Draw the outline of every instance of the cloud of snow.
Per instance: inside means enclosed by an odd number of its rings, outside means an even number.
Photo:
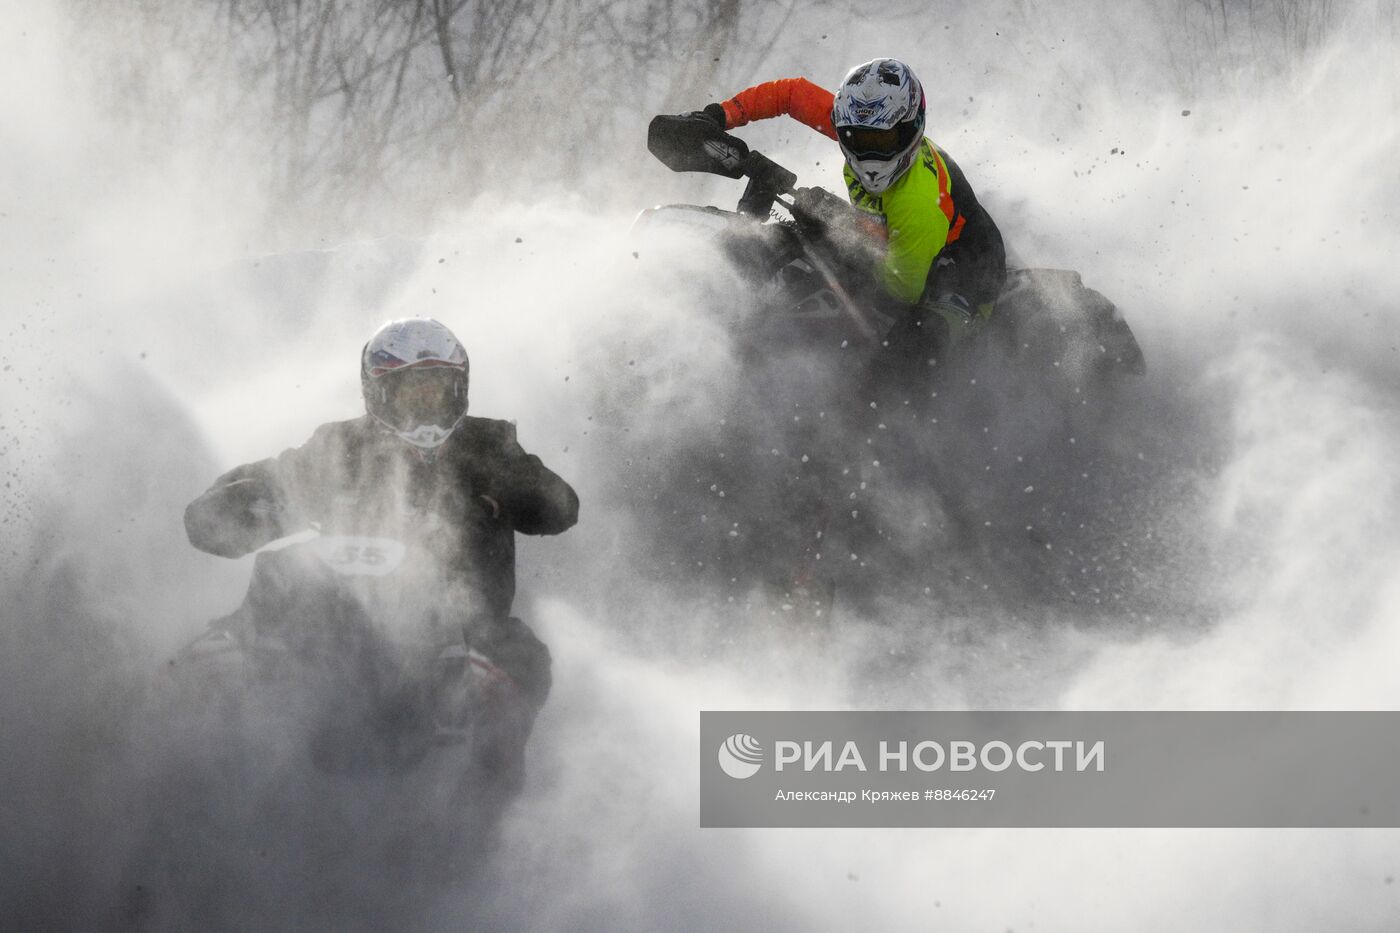
[[[1234,70],[1166,35],[1183,24],[1137,6],[1043,10],[1014,4],[968,7],[934,23],[924,7],[889,11],[900,31],[814,5],[769,53],[771,76],[801,73],[830,85],[850,64],[881,54],[905,55],[930,88],[930,133],[957,158],[1024,264],[1075,269],[1122,308],[1148,355],[1149,371],[1117,426],[1143,460],[1142,502],[1092,504],[1128,515],[1136,536],[1115,553],[1138,575],[1121,611],[937,600],[844,619],[824,634],[764,624],[744,629],[633,571],[630,544],[643,529],[646,465],[611,458],[684,430],[703,437],[736,364],[719,325],[691,297],[712,257],[633,249],[624,232],[634,210],[659,201],[737,199],[738,184],[674,177],[654,162],[623,160],[615,203],[594,204],[560,191],[487,192],[430,228],[289,250],[233,167],[197,165],[179,126],[116,123],[80,91],[85,73],[63,63],[68,21],[54,8],[30,7],[0,40],[2,285],[4,527],[0,767],[18,805],[0,817],[0,904],[10,916],[111,927],[154,916],[139,885],[152,806],[124,751],[140,696],[170,651],[240,599],[249,565],[198,555],[185,545],[179,511],[223,469],[301,442],[316,424],[356,413],[358,347],[383,318],[420,313],[447,320],[473,353],[473,412],[519,420],[520,440],[581,490],[583,521],[561,539],[520,543],[521,610],[553,648],[557,687],[534,736],[531,777],[484,888],[432,890],[403,922],[527,929],[929,929],[1314,929],[1344,914],[1352,928],[1383,930],[1394,915],[1400,841],[1389,831],[700,831],[697,827],[697,711],[722,708],[1394,709],[1400,491],[1391,466],[1400,456],[1397,176],[1388,160],[1400,144],[1400,86],[1392,67],[1400,37],[1382,5],[1341,10],[1326,43],[1275,67],[1277,41],[1256,31],[1253,51],[1226,45]],[[745,137],[811,181],[839,188],[835,147],[792,123],[746,129]],[[353,862],[372,900],[380,860]],[[273,901],[315,917],[290,884]],[[733,295],[724,279],[706,297]]]

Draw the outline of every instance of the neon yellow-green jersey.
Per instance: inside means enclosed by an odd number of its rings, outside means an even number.
[[[844,176],[852,205],[882,231],[887,243],[886,252],[880,268],[880,278],[889,293],[907,303],[917,302],[922,294],[932,265],[946,245],[956,241],[963,231],[964,219],[953,205],[953,179],[946,156],[925,137],[918,156],[908,170],[880,195],[871,194],[860,185],[849,165],[844,166]]]

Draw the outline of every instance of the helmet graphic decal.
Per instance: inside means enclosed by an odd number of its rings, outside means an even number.
[[[887,101],[879,99],[871,100],[865,100],[854,97],[851,102],[851,110],[857,119],[864,121],[870,120],[887,110],[889,105]]]

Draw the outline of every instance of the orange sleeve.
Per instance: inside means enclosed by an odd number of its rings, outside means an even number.
[[[722,103],[727,119],[727,130],[742,126],[754,120],[771,118],[786,114],[833,139],[838,138],[830,118],[835,95],[803,78],[786,78],[763,83],[740,92]]]

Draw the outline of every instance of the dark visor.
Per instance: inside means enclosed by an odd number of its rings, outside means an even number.
[[[446,428],[455,423],[465,409],[466,401],[461,381],[461,371],[454,367],[413,368],[379,377],[385,395],[379,416],[398,430],[411,430],[423,425],[433,425]]]
[[[846,148],[856,157],[862,159],[890,159],[907,148],[915,128],[911,122],[891,128],[882,129],[860,126],[843,126],[838,128],[841,140]]]

